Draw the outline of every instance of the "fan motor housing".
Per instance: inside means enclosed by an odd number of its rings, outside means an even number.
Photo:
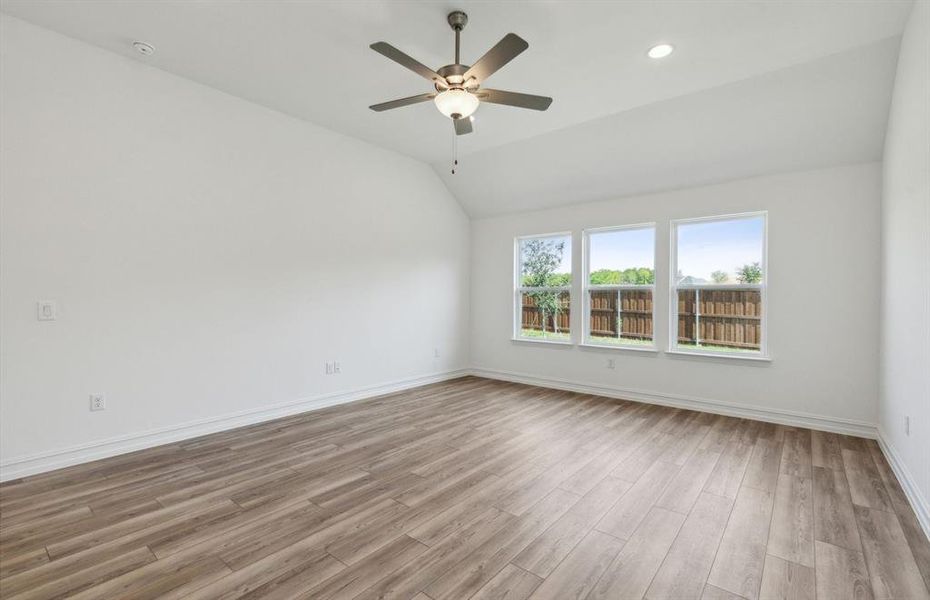
[[[475,89],[479,86],[476,82],[473,86],[465,86],[463,76],[470,67],[469,65],[455,64],[447,65],[437,69],[437,73],[445,79],[449,83],[451,88],[462,88]],[[435,85],[436,88],[439,92],[446,88]]]

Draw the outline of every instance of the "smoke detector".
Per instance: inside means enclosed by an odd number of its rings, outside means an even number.
[[[154,54],[155,48],[151,45],[145,42],[141,41],[134,41],[131,46],[139,53],[145,56],[150,56]]]

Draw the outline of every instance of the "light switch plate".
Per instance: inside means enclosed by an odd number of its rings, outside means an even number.
[[[37,319],[40,321],[52,321],[57,319],[57,311],[56,302],[49,300],[41,300],[37,302]]]

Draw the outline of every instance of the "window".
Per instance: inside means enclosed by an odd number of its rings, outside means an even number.
[[[571,343],[570,312],[572,276],[571,233],[517,238],[517,252],[515,304],[515,338]]]
[[[736,354],[766,356],[765,316],[766,280],[766,213],[754,213],[745,215],[676,221],[672,223],[672,254],[670,350],[729,355]]]
[[[618,347],[654,348],[655,227],[651,224],[585,231],[586,252],[585,257],[585,344]]]

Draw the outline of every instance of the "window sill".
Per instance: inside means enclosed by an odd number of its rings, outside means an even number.
[[[658,350],[655,346],[649,347],[644,346],[640,347],[631,345],[627,346],[623,345],[607,345],[584,343],[580,343],[579,347],[588,349],[614,351],[612,350],[625,351],[629,351],[652,354],[658,354]]]
[[[574,345],[571,341],[551,340],[546,339],[524,338],[513,337],[510,341],[517,343],[541,344],[570,347]]]
[[[681,350],[667,350],[666,354],[685,357],[696,357],[702,359],[707,358],[768,363],[772,363],[772,357],[761,355],[719,353]]]

